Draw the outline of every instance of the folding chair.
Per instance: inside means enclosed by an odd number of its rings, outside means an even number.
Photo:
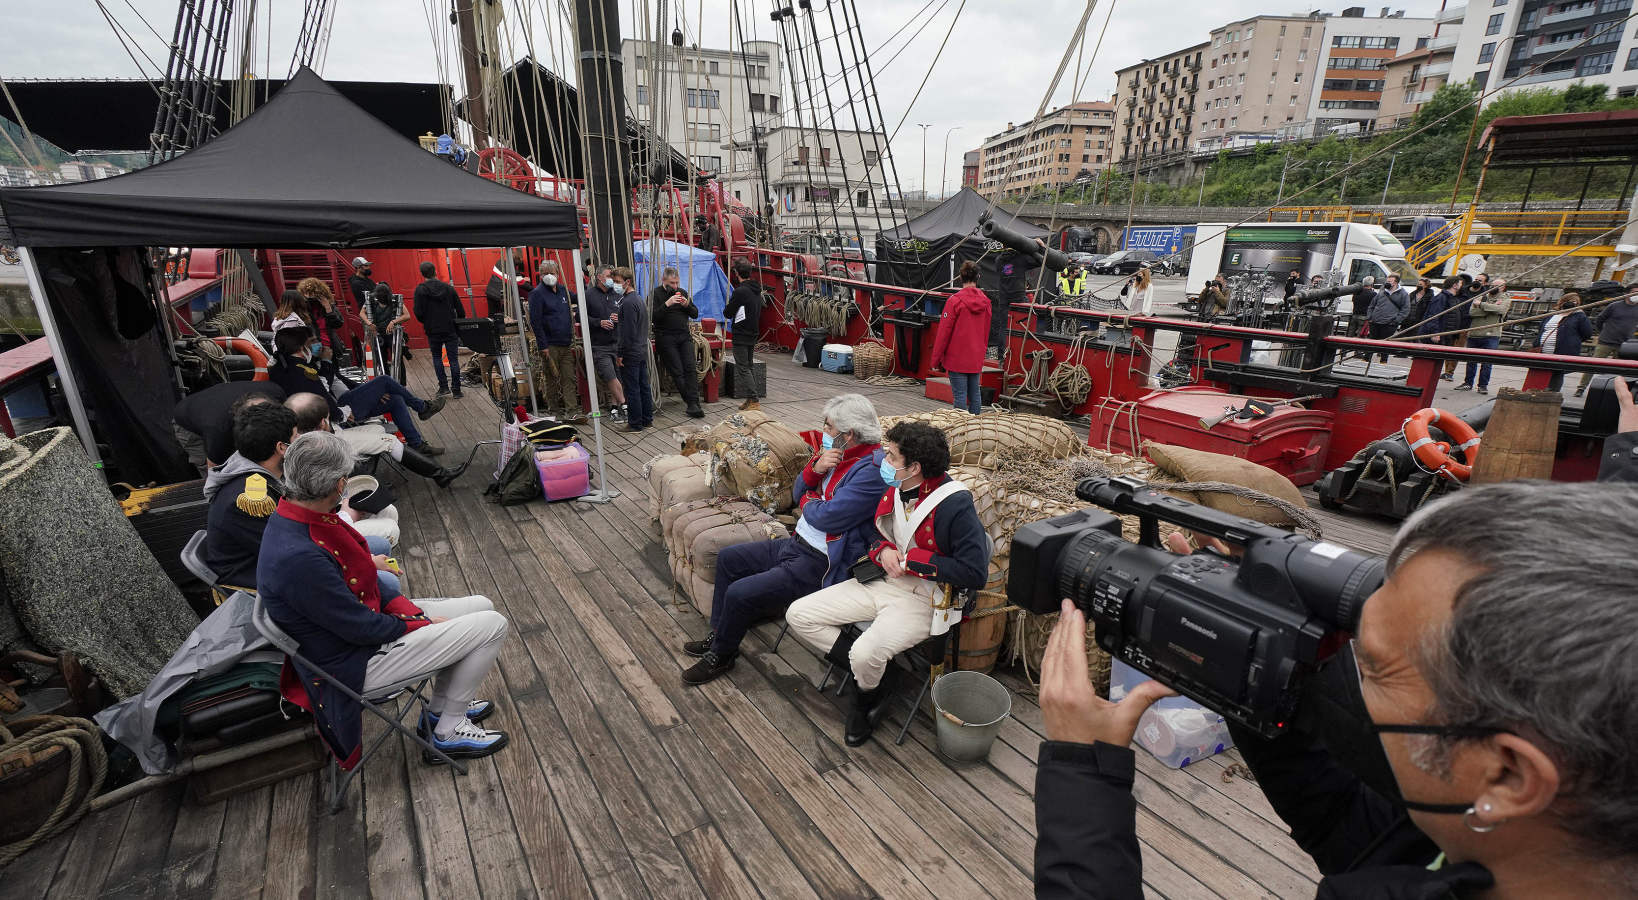
[[[271,620],[260,596],[252,595],[253,601],[252,622],[257,631],[274,646],[295,662],[333,686],[387,723],[390,729],[381,733],[364,749],[359,762],[352,770],[343,772],[333,754],[330,768],[331,780],[328,802],[329,812],[334,814],[343,807],[347,787],[355,774],[360,771],[395,730],[422,746],[425,755],[434,756],[452,767],[458,774],[465,775],[466,769],[414,729],[404,726],[404,716],[425,705],[424,688],[437,672],[419,674],[380,689],[377,701],[367,699],[301,655],[298,643]],[[409,702],[403,706],[395,717],[381,708],[405,691],[410,693]]]
[[[198,579],[208,586],[213,586],[218,578],[204,561],[202,556],[203,544],[206,538],[206,532],[203,528],[192,535],[180,553],[180,560],[186,569]]]

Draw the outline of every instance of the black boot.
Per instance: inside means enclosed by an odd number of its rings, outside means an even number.
[[[844,738],[846,745],[850,747],[857,747],[867,743],[886,709],[882,703],[884,692],[881,687],[867,691],[858,689],[856,681],[851,689],[852,701],[846,718]]]
[[[687,655],[697,658],[703,657],[710,647],[715,635],[713,630],[704,638],[700,640],[685,642],[682,648]]]
[[[403,448],[402,463],[406,469],[415,474],[433,480],[439,488],[446,488],[466,470],[468,463],[464,463],[453,470],[440,466],[430,457],[407,445]]]
[[[683,683],[690,685],[702,685],[727,673],[734,667],[738,654],[734,653],[723,656],[712,650],[707,650],[696,664],[682,673]]]
[[[851,667],[850,652],[856,637],[851,631],[843,630],[833,645],[826,653],[824,658],[828,662],[842,670],[844,677],[851,673]]]

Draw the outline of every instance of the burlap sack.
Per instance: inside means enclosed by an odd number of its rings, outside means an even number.
[[[668,551],[688,556],[693,540],[700,532],[709,528],[762,517],[763,513],[747,501],[734,498],[715,498],[710,502],[686,511],[676,517],[666,535]],[[690,565],[696,564],[690,559]]]
[[[689,547],[688,557],[696,575],[715,583],[718,554],[724,549],[734,545],[780,539],[790,536],[784,527],[764,514],[754,518],[748,518],[700,528],[705,522],[694,522],[686,531]]]
[[[686,436],[681,443],[681,454],[690,456],[703,451],[709,451],[717,442],[727,440],[747,433],[757,425],[770,421],[770,416],[758,410],[736,412],[715,425],[702,427]]]
[[[964,421],[974,418],[971,413],[964,410],[943,409],[934,411],[894,416],[881,417],[879,420],[883,433],[895,425],[904,422],[926,422],[941,430],[945,430]]]
[[[694,469],[704,471],[707,460],[700,456],[660,455],[652,459],[645,465],[644,474],[650,485],[650,495],[649,502],[651,518],[657,518],[664,507],[661,503],[662,489],[665,478],[673,472]]]
[[[998,452],[1027,447],[1042,456],[1062,458],[1082,453],[1087,444],[1068,425],[1059,420],[1037,415],[996,411],[968,417],[962,421],[943,427],[950,446],[951,466],[976,466],[988,469],[995,469]]]
[[[687,584],[687,593],[695,609],[703,616],[709,619],[713,605],[714,593],[714,584],[697,576],[691,576]]]
[[[712,484],[722,492],[749,500],[767,513],[782,513],[793,507],[792,489],[796,479],[812,455],[812,450],[797,431],[782,423],[770,420],[755,425],[744,434],[717,442],[711,449]]]
[[[666,513],[695,500],[708,499],[714,495],[709,473],[706,469],[697,467],[674,469],[662,478],[658,494],[660,519],[664,521]]]
[[[677,554],[686,556],[687,544],[681,543],[677,533],[679,520],[699,514],[714,514],[722,502],[727,502],[732,498],[716,498],[712,497],[688,501],[662,510],[660,521],[662,542],[669,552],[675,549]]]
[[[1298,488],[1289,480],[1272,469],[1241,458],[1184,447],[1145,441],[1142,448],[1160,469],[1186,482],[1222,482],[1244,486],[1303,508],[1308,507]],[[1235,515],[1279,526],[1297,525],[1278,508],[1226,493],[1171,491],[1175,496]]]

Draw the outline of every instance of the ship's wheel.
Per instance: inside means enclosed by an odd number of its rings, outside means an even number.
[[[530,194],[536,194],[536,174],[527,160],[522,156],[509,148],[491,147],[478,151],[478,174]]]

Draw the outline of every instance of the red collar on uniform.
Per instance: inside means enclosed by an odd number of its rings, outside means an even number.
[[[280,515],[286,518],[303,524],[333,526],[341,523],[340,515],[333,513],[322,513],[316,512],[287,499],[281,499],[278,505],[277,510]]]

